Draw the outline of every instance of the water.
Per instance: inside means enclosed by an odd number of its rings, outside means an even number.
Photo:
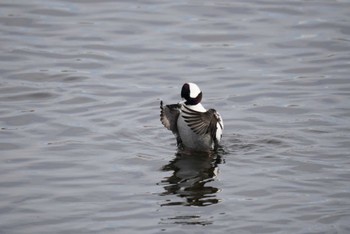
[[[350,161],[349,157],[350,117],[350,68],[350,1],[128,1],[97,1],[61,0],[5,1],[0,4],[0,233],[258,233],[350,233]],[[183,83],[188,81],[197,82],[204,94],[203,106],[216,108],[223,116],[225,128],[221,149],[211,155],[178,152],[173,135],[163,127],[159,120],[159,101],[174,103],[180,100],[180,90]]]

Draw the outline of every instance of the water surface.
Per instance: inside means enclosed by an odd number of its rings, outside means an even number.
[[[346,1],[150,1],[124,1],[37,0],[33,1],[2,1],[0,7],[0,233],[240,233],[350,233],[350,161],[349,157],[350,119],[350,83],[349,78],[350,56],[350,3]],[[180,90],[183,82],[195,82],[203,89],[203,106],[217,109],[224,118],[225,128],[221,149],[210,155],[180,152],[176,147],[175,138],[159,122],[159,101],[174,103],[180,101]]]

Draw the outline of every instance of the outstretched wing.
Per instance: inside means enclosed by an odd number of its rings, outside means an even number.
[[[217,123],[220,123],[220,117],[218,113],[217,113],[215,109],[209,109],[208,111],[204,112],[199,112],[188,108],[188,107],[184,106],[183,111],[184,115],[182,115],[189,127],[196,133],[200,135],[204,135],[209,134],[215,142],[217,139],[216,140]]]
[[[160,104],[161,113],[160,114],[160,119],[162,123],[167,129],[172,131],[173,133],[177,135],[178,134],[177,125],[177,120],[180,113],[181,104],[175,104],[167,105],[163,106],[163,101],[161,101]]]

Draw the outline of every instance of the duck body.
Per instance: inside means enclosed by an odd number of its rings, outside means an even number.
[[[194,132],[191,128],[186,121],[186,117],[190,116],[184,112],[187,108],[204,113],[206,111],[202,105],[198,104],[194,106],[185,106],[185,104],[184,103],[181,107],[181,111],[178,118],[177,123],[178,129],[178,133],[182,141],[182,143],[184,147],[196,150],[209,150],[214,148],[213,144],[213,140],[211,138],[209,134],[200,135]]]
[[[192,83],[185,83],[182,89],[182,96],[187,101],[176,104],[163,106],[162,100],[160,105],[161,111],[161,121],[165,127],[173,132],[177,139],[177,142],[180,147],[197,151],[207,151],[216,149],[221,139],[223,131],[223,122],[220,114],[213,109],[206,110],[200,102],[201,100],[202,93],[196,85]],[[191,89],[196,94],[191,96]],[[186,89],[189,94],[186,94]]]

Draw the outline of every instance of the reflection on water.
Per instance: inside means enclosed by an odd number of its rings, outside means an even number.
[[[163,219],[161,223],[164,224],[169,223],[185,225],[200,225],[204,226],[209,225],[214,223],[211,220],[207,219],[204,218],[199,215],[180,215],[178,216],[173,217],[166,219],[168,220]]]
[[[167,199],[161,206],[174,206],[178,205],[191,206],[206,206],[218,203],[219,201],[216,195],[220,189],[213,186],[210,182],[214,181],[218,173],[218,165],[223,161],[219,153],[193,152],[188,152],[178,151],[175,158],[162,168],[163,171],[171,171],[172,175],[164,178],[161,182],[165,190],[161,195],[163,196],[172,195],[176,195],[177,198],[180,197],[182,201],[175,201],[171,198]]]

